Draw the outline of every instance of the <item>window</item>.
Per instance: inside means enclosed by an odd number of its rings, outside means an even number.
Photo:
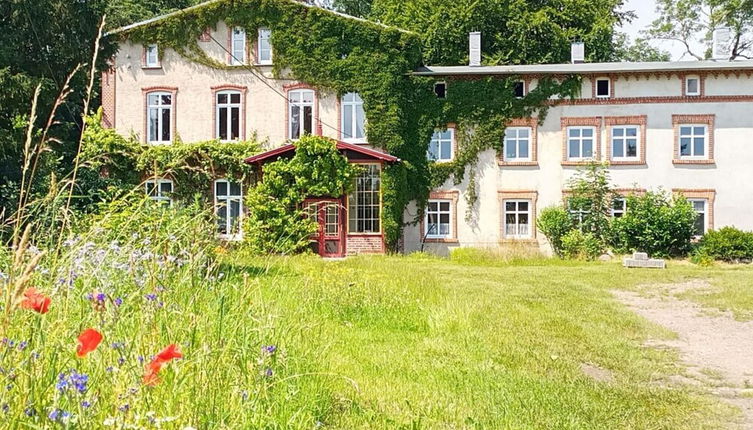
[[[366,164],[363,171],[355,180],[355,184],[354,191],[348,196],[348,209],[349,233],[381,233],[381,206],[380,195],[381,189],[380,166],[375,164]]]
[[[685,80],[685,96],[698,96],[701,94],[700,87],[700,78],[697,76],[688,76]]]
[[[146,193],[149,198],[161,204],[168,206],[172,206],[171,194],[173,193],[173,182],[168,179],[157,179],[153,180],[147,180],[145,183]]]
[[[707,129],[707,125],[679,125],[679,151],[680,158],[704,158],[706,153]]]
[[[504,148],[504,161],[530,161],[530,146],[532,131],[531,127],[509,127],[505,129]]]
[[[612,203],[611,214],[612,218],[617,218],[621,217],[625,214],[626,210],[626,204],[627,200],[624,198],[615,198]]]
[[[611,87],[610,89],[611,84],[610,79],[606,78],[596,79],[596,97],[601,98],[609,98],[611,95]]]
[[[611,128],[611,145],[612,151],[611,158],[618,161],[631,160],[635,160],[639,158],[639,126],[615,126]]]
[[[695,228],[695,236],[701,236],[706,233],[707,219],[707,199],[687,199],[692,204],[693,208],[696,213]]]
[[[230,141],[240,139],[242,103],[241,94],[239,91],[221,91],[216,93],[216,137],[222,141]]]
[[[594,155],[594,145],[595,127],[567,127],[567,159],[575,161],[593,159]]]
[[[160,67],[159,60],[158,45],[154,44],[146,46],[145,57],[145,66],[149,68],[155,68]]]
[[[242,203],[242,184],[224,179],[215,180],[215,214],[217,219],[218,231],[222,236],[236,237],[240,235],[241,229]]]
[[[504,233],[506,238],[531,238],[531,202],[528,200],[504,200]]]
[[[525,82],[523,81],[515,81],[513,90],[515,98],[523,98],[525,95]]]
[[[452,236],[452,229],[451,225],[452,213],[452,201],[448,200],[429,200],[426,211],[425,226],[425,237],[431,239],[445,239]]]
[[[436,82],[434,85],[434,92],[437,98],[441,99],[445,99],[446,98],[446,94],[447,86],[446,82],[442,81],[443,82]]]
[[[444,162],[451,161],[453,158],[453,154],[454,128],[448,128],[444,130],[435,130],[432,136],[427,153],[427,159],[431,161]]]
[[[572,220],[576,227],[582,231],[583,224],[586,219],[590,213],[590,210],[587,209],[587,205],[582,202],[578,202],[575,204],[572,199],[567,199],[567,205],[571,220]]]
[[[342,98],[341,107],[342,105],[342,132],[343,140],[352,143],[366,143],[365,134],[365,114],[363,105],[363,101],[358,93],[347,93]]]
[[[171,142],[172,101],[172,94],[165,92],[155,92],[147,94],[148,126],[148,142],[162,144]]]
[[[289,138],[295,140],[306,134],[312,134],[313,130],[313,122],[314,90],[305,89],[303,90],[293,90],[288,93],[289,101]]]
[[[244,29],[237,27],[232,28],[231,41],[231,52],[230,65],[242,65],[246,64],[246,33]]]
[[[267,28],[259,28],[258,33],[258,41],[257,45],[258,53],[258,64],[272,64],[273,55],[272,51],[271,38],[271,30]]]

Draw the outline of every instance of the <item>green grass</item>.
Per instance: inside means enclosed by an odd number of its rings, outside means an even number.
[[[155,419],[165,428],[399,428],[654,428],[723,428],[736,411],[692,388],[668,388],[664,378],[684,372],[674,352],[643,347],[645,339],[671,337],[670,333],[641,319],[616,302],[609,291],[702,278],[720,285],[742,285],[748,269],[705,268],[674,264],[664,271],[626,270],[617,263],[583,263],[463,251],[445,259],[424,255],[350,258],[342,261],[327,261],[314,257],[256,257],[232,251],[211,266],[211,253],[186,230],[186,220],[176,219],[162,234],[179,236],[146,244],[140,236],[120,245],[168,253],[167,246],[192,248],[184,266],[161,265],[146,257],[126,273],[111,268],[125,257],[114,251],[82,268],[72,288],[56,288],[59,271],[38,275],[36,286],[53,297],[51,311],[43,316],[21,309],[13,310],[1,336],[30,342],[25,350],[0,345],[0,380],[10,386],[0,393],[0,415],[6,428],[99,427],[106,423],[152,427]],[[186,358],[167,364],[156,388],[141,385],[145,360],[170,343],[179,343]],[[86,359],[75,359],[75,337],[85,327],[96,327],[106,336],[102,345]],[[82,393],[56,390],[57,375],[70,369],[89,375],[88,388]],[[124,299],[124,305],[95,311],[85,294],[99,291]],[[582,363],[611,371],[612,382],[597,382],[581,372]],[[67,422],[53,422],[47,415],[57,408],[74,414]],[[163,306],[156,306],[144,295],[155,292]],[[87,255],[106,247],[103,239]],[[274,353],[261,352],[269,344],[277,347]],[[31,407],[37,412],[30,418],[24,411]],[[113,342],[124,342],[124,348],[112,348]],[[57,262],[57,269],[68,267],[66,262]]]

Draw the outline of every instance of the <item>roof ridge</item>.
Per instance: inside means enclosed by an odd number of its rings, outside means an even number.
[[[199,9],[215,3],[225,2],[229,0],[208,0],[192,6],[156,16],[148,19],[124,26],[107,32],[105,36],[125,33],[133,29],[164,20],[180,14]],[[358,17],[337,11],[306,3],[300,0],[285,0],[306,7],[321,10],[341,17],[379,26],[387,29],[391,29],[410,34],[418,34],[413,31]]]

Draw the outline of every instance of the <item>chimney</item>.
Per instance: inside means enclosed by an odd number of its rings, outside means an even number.
[[[731,35],[731,28],[727,27],[720,27],[713,30],[712,58],[715,60],[727,60],[731,58],[732,54],[731,50],[732,46]]]
[[[575,64],[585,63],[585,48],[583,42],[573,42],[571,45],[571,63]]]
[[[470,32],[469,35],[469,66],[476,67],[481,65],[481,32]]]

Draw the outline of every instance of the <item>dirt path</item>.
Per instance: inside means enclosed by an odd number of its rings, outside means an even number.
[[[753,430],[753,322],[742,322],[734,320],[731,315],[722,313],[710,317],[708,310],[696,304],[676,298],[672,295],[687,290],[708,287],[705,283],[694,281],[689,283],[666,286],[650,287],[649,291],[658,291],[665,293],[651,298],[633,292],[613,291],[614,296],[637,314],[678,334],[678,339],[670,341],[651,341],[652,346],[677,348],[688,369],[688,376],[678,376],[674,382],[689,383],[708,389],[710,393],[740,408],[743,414],[740,428]]]

